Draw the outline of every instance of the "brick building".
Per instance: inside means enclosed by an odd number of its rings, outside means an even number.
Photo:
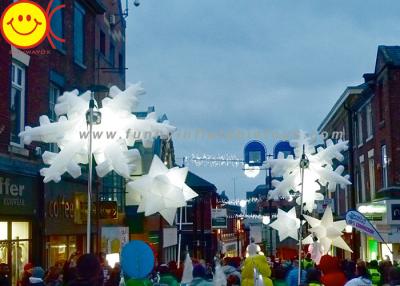
[[[85,250],[84,227],[79,225],[68,216],[50,214],[48,206],[65,205],[76,199],[75,195],[84,196],[87,184],[84,179],[71,181],[67,176],[63,177],[63,188],[55,184],[43,184],[39,171],[42,166],[41,154],[46,150],[54,150],[54,145],[34,143],[28,146],[24,145],[18,136],[25,126],[38,126],[40,115],[47,114],[51,120],[55,120],[54,107],[58,96],[64,91],[75,89],[85,90],[94,85],[110,86],[116,85],[123,89],[125,85],[125,25],[119,0],[54,0],[52,8],[65,3],[65,8],[56,12],[51,21],[51,27],[55,34],[65,39],[65,44],[54,40],[55,50],[46,39],[38,47],[28,50],[20,50],[10,46],[4,40],[0,40],[0,86],[0,98],[4,99],[0,103],[0,177],[0,262],[12,265],[13,286],[24,264],[29,261],[48,267],[56,261],[66,259],[74,250]],[[107,186],[107,182],[97,179],[97,189],[103,191]],[[0,1],[1,12],[13,1]],[[60,229],[61,222],[71,224],[70,230]],[[46,8],[49,1],[39,0],[35,1]],[[106,94],[98,93],[95,98],[99,99]],[[102,50],[102,40],[106,49]],[[122,179],[118,188],[122,186]]]
[[[398,126],[400,119],[398,111],[400,104],[400,99],[398,95],[400,90],[400,46],[379,46],[374,73],[364,74],[364,83],[358,87],[348,88],[325,119],[319,128],[320,133],[325,130],[329,132],[338,128],[343,127],[350,144],[347,161],[353,184],[343,193],[335,194],[338,207],[337,214],[342,215],[349,208],[356,208],[372,221],[374,225],[388,244],[388,247],[361,232],[358,244],[358,237],[351,237],[357,242],[352,245],[360,247],[354,250],[364,259],[369,260],[378,258],[387,255],[393,259],[399,259],[400,239],[400,200],[398,199],[400,182],[400,136]],[[340,208],[340,202],[344,200],[344,208]]]

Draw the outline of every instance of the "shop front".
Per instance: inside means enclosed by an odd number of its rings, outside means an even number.
[[[38,264],[40,263],[42,244],[41,245],[42,231],[39,223],[42,212],[39,203],[39,199],[40,189],[42,185],[38,178],[14,174],[6,174],[0,173],[0,263],[5,263],[9,265],[11,272],[12,285],[16,285],[16,283],[20,278],[21,273],[25,264],[31,262]],[[35,235],[32,234],[35,229]]]
[[[75,182],[63,181],[57,184],[55,183],[49,183],[45,185],[45,217],[46,267],[48,267],[63,263],[75,252],[82,253],[86,252],[86,222],[87,200],[87,189],[86,184],[82,184]],[[92,234],[95,233],[95,224],[92,227]]]
[[[393,261],[394,260],[400,260],[400,200],[388,199],[365,204],[362,204],[357,207],[358,211],[364,214],[365,217],[368,218],[379,234],[381,235],[382,239],[378,239],[369,236],[364,233],[361,234],[361,257],[368,261],[376,259],[378,260],[388,258]]]

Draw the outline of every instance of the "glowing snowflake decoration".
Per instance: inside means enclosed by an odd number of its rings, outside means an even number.
[[[92,152],[96,162],[96,172],[101,178],[112,170],[127,179],[140,161],[140,155],[137,149],[127,149],[134,145],[137,140],[142,140],[144,147],[151,147],[154,139],[159,136],[163,139],[167,139],[176,128],[166,122],[158,123],[156,113],[151,113],[144,119],[137,118],[133,113],[137,106],[138,101],[137,96],[145,93],[140,84],[129,86],[124,92],[114,86],[110,88],[109,96],[102,100],[102,107],[98,109],[101,113],[101,123],[93,126]],[[59,182],[62,174],[66,172],[75,178],[81,176],[81,169],[79,164],[88,164],[89,142],[89,130],[86,120],[86,114],[88,110],[91,90],[79,95],[79,91],[75,90],[71,92],[66,92],[58,98],[58,102],[55,106],[55,112],[58,118],[57,122],[51,122],[45,114],[39,118],[40,126],[32,128],[28,126],[19,135],[23,140],[25,144],[29,144],[33,141],[38,141],[46,143],[56,143],[61,151],[55,153],[47,151],[42,155],[44,163],[51,166],[41,169],[40,173],[44,178],[45,183],[50,181]]]
[[[177,208],[186,206],[188,201],[198,196],[198,194],[185,184],[185,182],[188,172],[188,167],[182,167],[184,168],[175,167],[168,169],[160,159],[160,158],[154,155],[148,174],[142,176],[136,180],[129,182],[126,186],[127,191],[126,202],[127,205],[139,205],[138,212],[144,212],[146,217],[159,212],[171,226],[175,218]]]
[[[304,169],[303,201],[305,210],[312,212],[313,209],[316,208],[315,201],[324,199],[323,195],[319,193],[321,186],[325,186],[331,192],[335,191],[338,184],[342,188],[351,183],[348,175],[343,176],[344,166],[339,166],[333,171],[333,160],[343,161],[344,157],[341,152],[348,150],[348,141],[340,141],[335,145],[331,140],[327,140],[326,144],[326,148],[319,147],[316,152],[312,142],[312,138],[308,137],[304,132],[299,132],[299,138],[290,142],[294,149],[295,153],[295,157],[290,155],[286,159],[281,152],[276,159],[270,160],[267,165],[271,167],[272,177],[282,177],[282,181],[276,180],[271,181],[274,189],[269,192],[269,198],[276,200],[283,198],[289,200],[293,199],[290,191],[297,192],[301,192],[301,179],[300,162],[303,152],[303,145],[305,154],[309,161],[309,167]],[[300,197],[295,201],[300,205]]]
[[[342,220],[334,222],[333,220],[332,209],[328,206],[325,211],[323,216],[321,220],[316,219],[312,217],[305,215],[304,216],[308,223],[310,224],[311,228],[308,230],[311,234],[303,240],[303,244],[313,244],[313,234],[317,236],[321,244],[325,255],[330,249],[331,245],[352,252],[350,248],[341,236],[343,231],[347,225],[345,220]]]
[[[296,217],[296,210],[294,206],[292,209],[287,212],[284,211],[278,208],[278,212],[277,219],[269,225],[271,227],[277,230],[279,234],[279,240],[282,241],[288,237],[290,237],[296,240],[298,240],[298,230],[300,227],[300,221],[301,220]]]

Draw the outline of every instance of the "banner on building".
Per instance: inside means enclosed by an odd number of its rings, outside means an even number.
[[[350,225],[361,232],[365,233],[369,236],[373,237],[374,238],[378,241],[383,242],[383,240],[380,234],[367,218],[361,213],[355,210],[351,210],[346,213],[346,222],[349,226]]]
[[[212,217],[211,215],[212,220],[211,225],[213,229],[227,228],[227,210],[222,208],[220,209],[212,209],[211,211]]]

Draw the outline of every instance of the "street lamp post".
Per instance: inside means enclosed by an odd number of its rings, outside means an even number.
[[[303,153],[300,162],[301,183],[300,204],[300,217],[299,238],[298,259],[298,268],[299,266],[298,275],[298,285],[301,285],[301,261],[302,243],[302,239],[303,239],[302,235],[303,227],[302,229],[303,219],[303,201],[304,181],[304,172],[309,166],[309,161],[305,154],[305,147],[303,144]]]
[[[92,90],[91,97],[89,103],[89,108],[86,114],[86,121],[89,127],[89,136],[88,157],[89,167],[88,174],[87,207],[87,239],[86,243],[87,247],[87,253],[91,253],[91,223],[92,201],[92,186],[93,164],[92,148],[93,142],[92,132],[93,130],[93,124],[97,125],[101,123],[101,113],[98,111],[94,111],[95,104],[94,97],[94,93]]]

